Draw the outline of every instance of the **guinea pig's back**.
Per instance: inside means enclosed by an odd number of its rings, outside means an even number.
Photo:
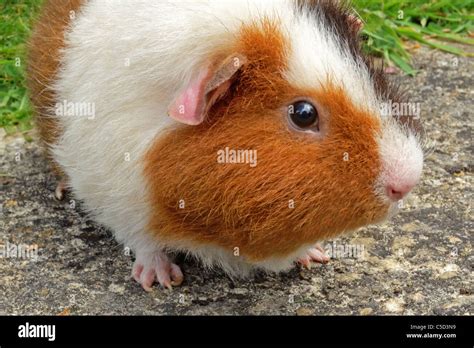
[[[166,79],[154,66],[153,61],[146,61],[146,39],[142,40],[140,32],[140,13],[146,13],[145,9],[138,9],[128,16],[131,11],[110,1],[87,1],[46,1],[29,45],[28,83],[36,117],[37,128],[49,154],[60,174],[67,177],[68,185],[75,197],[83,202],[82,207],[91,213],[99,222],[115,231],[118,240],[128,242],[131,236],[143,230],[147,219],[146,187],[142,175],[142,157],[158,133],[171,124],[166,114],[165,96],[159,94],[164,90]],[[153,81],[158,78],[162,86]]]
[[[60,133],[60,125],[57,119],[51,111],[56,103],[56,97],[51,86],[56,77],[60,63],[60,52],[64,47],[64,37],[65,31],[74,15],[81,5],[84,0],[70,0],[61,2],[49,1],[45,1],[40,17],[38,19],[28,45],[27,74],[27,84],[30,94],[30,98],[34,110],[36,127],[49,155],[49,146],[56,143]],[[58,173],[62,173],[60,169],[56,164],[54,168]]]

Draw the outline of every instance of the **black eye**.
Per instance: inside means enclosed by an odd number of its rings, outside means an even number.
[[[299,101],[289,106],[288,111],[288,115],[293,125],[298,128],[302,129],[315,128],[319,129],[319,118],[317,109],[314,105],[306,101]]]

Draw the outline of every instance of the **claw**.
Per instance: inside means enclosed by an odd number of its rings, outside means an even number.
[[[307,257],[303,258],[298,260],[301,265],[305,268],[309,270],[311,269],[311,262],[309,258]]]
[[[55,189],[55,198],[59,201],[63,200],[64,198],[65,193],[66,189],[66,181],[64,180],[60,180],[62,181],[59,181]]]

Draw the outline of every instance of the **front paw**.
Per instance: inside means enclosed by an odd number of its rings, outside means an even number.
[[[156,253],[137,254],[137,258],[133,266],[132,277],[142,286],[144,290],[148,292],[152,290],[152,286],[156,280],[163,287],[171,290],[173,286],[178,286],[183,282],[184,276],[179,266],[173,263],[165,253],[161,251],[154,252]]]
[[[321,245],[317,244],[315,246],[309,249],[308,250],[305,256],[299,259],[298,258],[298,263],[307,268],[308,269],[312,268],[311,267],[311,262],[323,263],[327,263],[330,259],[330,257],[325,254],[325,250],[323,249]]]

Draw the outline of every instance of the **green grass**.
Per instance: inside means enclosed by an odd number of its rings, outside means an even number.
[[[25,87],[24,80],[25,54],[25,43],[30,33],[30,29],[33,17],[38,11],[40,6],[40,2],[36,0],[2,0],[0,4],[0,127],[4,127],[7,133],[20,132],[25,132],[32,128],[31,114],[32,114]]]
[[[410,63],[410,55],[406,47],[408,41],[414,42],[457,55],[465,56],[469,54],[452,44],[455,43],[474,45],[473,37],[474,1],[470,0],[412,0],[408,1],[392,0],[385,1],[363,0],[354,1],[357,12],[366,24],[363,32],[368,38],[366,47],[369,52],[384,57],[386,61],[398,67],[409,75],[417,74]]]
[[[474,44],[473,14],[474,0],[413,0],[409,1],[393,0],[380,1],[374,0],[354,0],[354,7],[365,23],[363,32],[367,38],[366,48],[368,52],[383,57],[390,64],[398,67],[409,75],[417,74],[410,62],[410,51],[406,47],[413,46],[414,42],[458,55],[472,55],[465,52],[452,43]],[[26,92],[24,81],[25,53],[25,42],[29,36],[32,20],[40,8],[41,0],[1,0],[0,5],[0,125],[9,133],[27,133],[32,127],[31,109]]]

